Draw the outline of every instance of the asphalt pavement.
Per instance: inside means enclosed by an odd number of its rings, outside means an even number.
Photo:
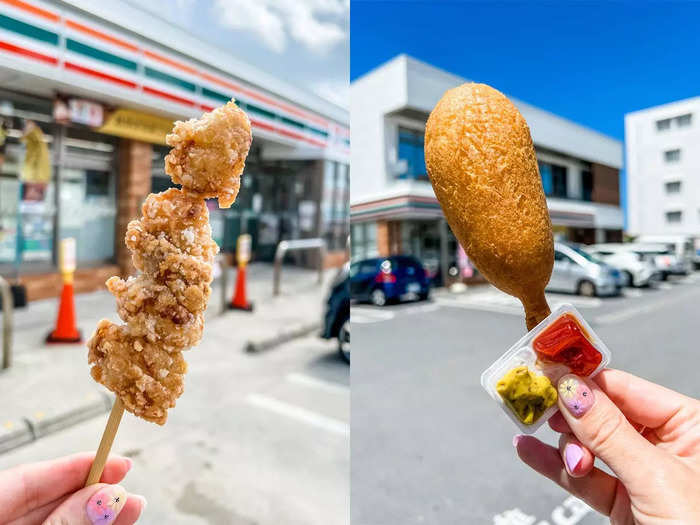
[[[558,525],[590,525],[608,521],[518,461],[511,442],[518,430],[479,386],[480,373],[526,332],[521,306],[513,299],[488,286],[470,287],[465,294],[435,293],[432,300],[378,308],[354,304],[352,312],[353,362],[352,369],[351,520],[354,525],[431,524]],[[697,373],[700,357],[697,348],[697,325],[700,296],[700,273],[661,284],[655,289],[629,289],[619,298],[586,298],[561,294],[547,294],[552,307],[561,302],[573,303],[612,352],[612,365],[695,397],[700,397]],[[544,426],[536,436],[555,445],[556,435]]]
[[[188,353],[189,368],[186,392],[171,411],[166,426],[160,427],[125,413],[112,451],[132,457],[135,465],[123,484],[129,491],[146,496],[149,505],[138,524],[151,525],[330,525],[347,525],[349,521],[349,368],[337,353],[335,343],[308,336],[279,346],[273,350],[254,354],[246,353],[232,343],[231,331],[213,328],[207,333],[207,350]],[[106,414],[52,434],[0,456],[0,469],[26,462],[36,461],[96,448],[107,418]]]

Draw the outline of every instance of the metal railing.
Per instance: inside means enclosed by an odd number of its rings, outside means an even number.
[[[323,238],[312,238],[308,239],[302,239],[285,241],[281,241],[278,245],[275,252],[273,278],[273,296],[279,295],[282,263],[285,256],[288,251],[314,250],[319,250],[318,263],[318,284],[322,284],[323,274],[323,267],[326,249],[326,244]]]
[[[5,279],[0,276],[0,289],[2,304],[3,330],[2,337],[2,369],[8,369],[12,364],[12,340],[14,303],[11,286]]]

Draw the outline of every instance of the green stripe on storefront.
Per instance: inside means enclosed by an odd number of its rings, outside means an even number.
[[[5,15],[0,14],[0,27],[18,34],[37,40],[54,45],[58,45],[59,38],[57,33],[52,32],[24,22]]]
[[[184,80],[161,71],[146,67],[144,71],[145,76],[173,85],[191,92],[196,92],[196,87],[194,83]]]
[[[278,115],[273,112],[258,106],[249,103],[245,103],[245,107],[249,111],[268,118],[271,119],[275,119]]]
[[[202,95],[224,103],[228,102],[232,98],[222,93],[208,89],[209,88],[202,87]]]
[[[131,71],[136,71],[138,66],[136,62],[124,58],[104,51],[75,40],[68,38],[66,41],[66,49],[70,51],[110,64],[118,66]]]

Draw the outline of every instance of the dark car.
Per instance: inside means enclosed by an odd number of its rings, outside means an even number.
[[[362,301],[368,301],[377,306],[383,306],[388,303],[398,301],[407,296],[415,296],[422,300],[428,299],[430,292],[430,280],[422,263],[413,256],[397,255],[388,257],[367,259],[355,262],[350,266],[350,293],[353,300]]]
[[[341,356],[346,362],[350,363],[350,308],[349,275],[349,265],[345,264],[338,273],[334,279],[331,285],[328,297],[326,301],[322,323],[321,337],[325,339],[331,339],[336,338],[338,342],[338,350]]]

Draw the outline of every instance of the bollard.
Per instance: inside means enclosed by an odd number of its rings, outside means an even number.
[[[12,364],[12,345],[13,317],[14,303],[12,295],[11,287],[7,281],[0,276],[0,291],[2,295],[3,323],[2,350],[2,369],[8,369]]]
[[[279,295],[280,287],[281,270],[284,257],[288,251],[306,250],[315,249],[319,251],[318,272],[318,279],[317,283],[321,284],[323,280],[323,266],[325,255],[325,241],[321,238],[311,238],[309,239],[302,239],[286,241],[281,241],[278,245],[275,252],[273,276],[273,296]]]

